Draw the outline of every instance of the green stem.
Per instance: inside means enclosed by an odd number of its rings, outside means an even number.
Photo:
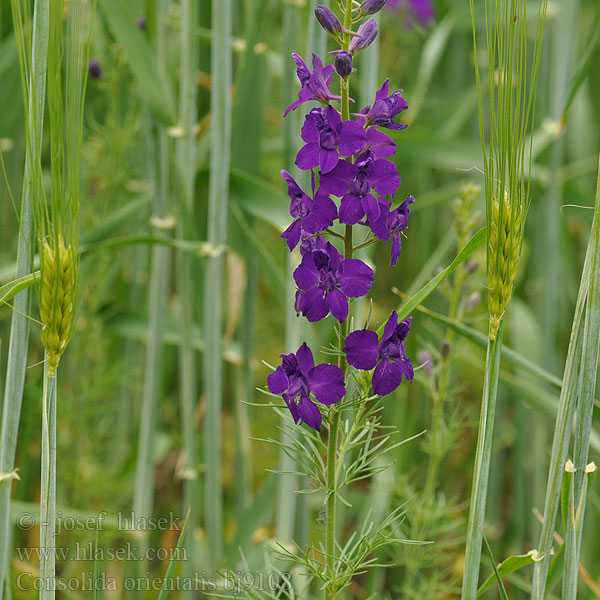
[[[42,424],[41,475],[40,516],[40,569],[41,587],[39,596],[40,600],[55,600],[55,558],[56,536],[55,528],[56,514],[56,397],[56,377],[49,376],[47,361],[45,367],[43,397]]]
[[[574,461],[575,469],[572,502],[576,516],[575,520],[569,519],[567,531],[565,554],[565,567],[563,581],[563,598],[576,598],[579,573],[579,568],[588,476],[585,472],[589,454],[589,447],[592,424],[598,365],[598,357],[600,353],[600,166],[599,164],[594,220],[590,240],[592,251],[592,264],[582,343],[583,352],[581,360],[576,427],[574,439]]]
[[[339,409],[333,407],[329,414],[329,432],[327,466],[327,490],[328,488],[326,527],[326,551],[327,569],[329,577],[333,578],[335,573],[336,535],[335,531],[336,527],[337,475],[337,458],[338,432],[341,415]],[[341,112],[342,120],[349,120],[350,116],[349,107],[349,79],[341,77]],[[343,352],[343,345],[348,332],[348,317],[340,326],[339,350],[340,349],[339,365],[343,372],[347,366]],[[353,235],[352,226],[346,226],[344,238],[344,259],[352,258],[353,252]],[[347,0],[345,12],[344,27],[350,31],[352,25],[352,0]],[[334,600],[337,594],[336,586],[331,586],[326,593],[326,599]],[[348,51],[351,35],[345,34],[342,46],[343,50]]]
[[[597,187],[595,220],[587,250],[572,326],[564,373],[558,412],[556,420],[546,493],[543,523],[537,548],[543,559],[534,564],[531,600],[542,600],[544,596],[549,567],[552,558],[550,554],[553,539],[556,517],[560,503],[564,466],[568,454],[572,430],[572,425],[579,393],[579,367],[586,349],[582,347],[584,327],[584,315],[593,272],[594,254],[597,250],[597,243],[593,234],[596,230],[600,212],[600,180]]]
[[[493,437],[494,424],[503,332],[504,325],[502,321],[495,340],[489,339],[487,352],[485,377],[476,454],[468,523],[465,564],[461,600],[475,600],[477,595],[482,543],[482,532],[484,523],[487,492]]]
[[[338,432],[341,415],[339,410],[334,407],[330,413],[327,470],[327,487],[328,491],[326,529],[326,546],[328,575],[333,578],[335,570],[335,554],[336,548],[335,539],[337,487],[339,476],[337,460],[342,460],[342,456],[338,457]],[[343,351],[344,341],[348,334],[348,317],[340,326],[339,350],[340,354],[338,363],[342,371],[346,370],[347,365]],[[346,226],[344,240],[344,259],[353,258],[353,226]],[[327,598],[333,600],[336,596],[336,590],[328,590]]]

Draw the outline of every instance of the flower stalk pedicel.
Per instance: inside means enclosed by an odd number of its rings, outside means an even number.
[[[333,64],[325,65],[319,56],[312,56],[312,72],[299,54],[292,54],[301,88],[297,100],[286,109],[285,116],[311,99],[322,104],[306,113],[302,130],[303,144],[295,159],[298,169],[311,172],[311,194],[306,193],[286,169],[280,173],[287,184],[292,222],[282,235],[290,250],[300,247],[301,261],[292,274],[297,287],[294,308],[310,322],[322,321],[331,313],[338,339],[338,364],[316,364],[313,352],[304,342],[296,352],[281,355],[282,362],[268,378],[269,392],[282,396],[295,424],[301,428],[302,437],[290,436],[290,443],[298,455],[308,458],[302,436],[309,436],[311,449],[326,456],[300,461],[299,465],[326,496],[325,540],[319,551],[322,561],[313,557],[313,551],[298,554],[282,551],[286,558],[304,566],[308,573],[318,580],[328,600],[333,600],[357,572],[369,565],[368,555],[376,548],[391,542],[390,532],[398,523],[401,511],[396,511],[377,528],[365,523],[365,536],[349,546],[339,545],[336,533],[336,504],[341,490],[352,482],[376,472],[375,459],[390,448],[388,434],[378,434],[380,398],[396,389],[404,377],[411,382],[414,372],[403,345],[409,330],[410,318],[399,324],[396,312],[388,320],[381,342],[375,331],[361,330],[349,334],[351,300],[369,294],[375,274],[372,268],[353,256],[356,249],[379,240],[392,241],[392,265],[397,261],[413,198],[409,197],[394,208],[394,195],[402,183],[395,164],[388,160],[395,153],[396,143],[379,128],[404,129],[394,118],[407,107],[400,90],[389,94],[389,81],[376,93],[373,106],[351,116],[350,82],[357,54],[370,45],[379,33],[373,18],[361,25],[356,33],[351,30],[353,24],[381,9],[385,3],[368,1],[361,5],[349,0],[344,3],[343,24],[331,10],[319,5],[314,12],[320,24],[339,44]],[[366,372],[356,378],[360,389],[348,388],[346,377],[349,365]],[[362,227],[368,236],[355,248],[353,228]],[[369,452],[367,461],[357,461],[348,454],[351,449]],[[340,96],[331,92],[330,87],[335,71],[340,77]],[[342,406],[347,412],[350,422],[342,424]],[[336,222],[344,226],[343,233],[336,229]],[[343,249],[334,246],[343,239]]]

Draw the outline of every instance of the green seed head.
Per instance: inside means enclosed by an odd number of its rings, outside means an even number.
[[[74,298],[76,286],[76,262],[70,248],[65,245],[63,237],[59,235],[58,244],[53,240],[45,240],[42,245],[41,270],[42,279],[41,284],[40,309],[42,328],[41,338],[46,351],[50,377],[54,377],[61,357],[70,340],[73,326]]]
[[[501,203],[496,196],[492,202],[492,216],[488,242],[488,276],[489,298],[490,328],[490,339],[495,340],[505,311],[511,297],[521,254],[523,214],[519,202],[511,203],[506,192]]]

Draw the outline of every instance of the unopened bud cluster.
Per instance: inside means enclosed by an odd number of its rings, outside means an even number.
[[[42,326],[41,338],[46,351],[49,376],[54,377],[61,357],[70,340],[73,322],[74,297],[76,286],[76,266],[74,257],[70,249],[65,244],[63,238],[59,236],[57,245],[54,240],[46,241],[42,245],[41,268],[41,286],[40,311]]]
[[[518,202],[513,203],[509,200],[508,193],[505,193],[502,203],[494,196],[492,208],[492,216],[488,240],[488,275],[490,326],[490,339],[495,340],[505,311],[511,297],[520,258],[522,239],[523,212]]]

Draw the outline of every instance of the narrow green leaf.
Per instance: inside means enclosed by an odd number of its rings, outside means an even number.
[[[163,583],[161,591],[158,597],[158,600],[166,600],[170,597],[171,591],[169,583],[174,577],[176,568],[177,568],[179,552],[175,552],[167,570]],[[189,508],[185,521],[178,539],[176,550],[180,552],[186,535],[190,512]]]
[[[486,537],[484,533],[483,538],[485,545],[486,549],[491,560],[494,571],[494,577],[498,585],[500,594],[502,600],[508,600],[508,596],[500,575],[490,546]]]
[[[571,485],[573,477],[573,473],[570,471],[565,471],[563,478],[561,494],[561,513],[564,530],[566,533],[568,526],[568,520],[570,499],[570,495]]]
[[[40,272],[36,270],[36,272],[17,279],[1,287],[0,288],[0,305],[8,302],[23,290],[28,288],[40,279]]]
[[[500,579],[518,571],[534,563],[537,552],[532,550],[525,555],[515,555],[511,556],[506,559],[496,567],[492,557],[492,561],[494,566],[494,574],[490,575],[480,587],[476,596],[479,597],[493,585],[494,581],[499,581]],[[484,540],[487,547],[489,548],[487,540],[484,535]]]
[[[172,92],[165,75],[159,68],[155,53],[151,48],[146,38],[138,27],[134,4],[129,2],[116,2],[112,0],[100,0],[99,7],[102,14],[123,50],[130,68],[141,89],[142,96],[150,107],[156,118],[166,125],[173,125],[176,121],[175,103]]]
[[[444,280],[486,240],[486,227],[479,230],[459,253],[449,266],[442,271],[421,288],[415,295],[400,306],[398,310],[399,320],[405,320]],[[383,330],[383,324],[378,330],[379,335]]]

